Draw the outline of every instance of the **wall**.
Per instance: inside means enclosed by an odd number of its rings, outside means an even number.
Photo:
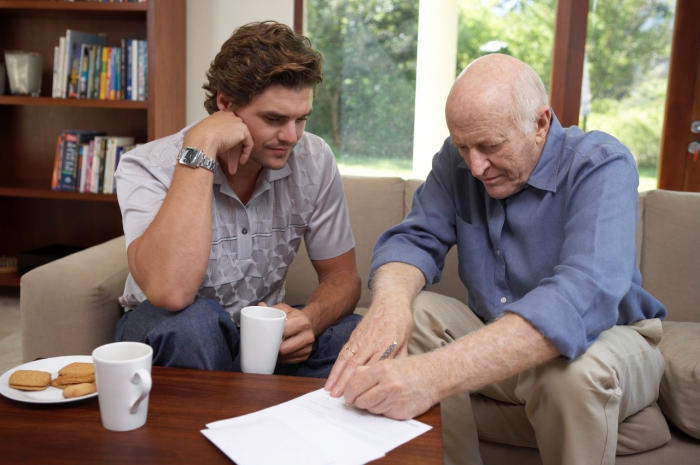
[[[193,123],[207,116],[203,106],[204,94],[202,86],[206,80],[205,74],[211,62],[223,44],[237,27],[253,21],[276,20],[293,27],[294,0],[187,0],[187,35],[186,116],[187,124]]]

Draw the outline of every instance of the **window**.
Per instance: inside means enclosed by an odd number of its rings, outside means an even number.
[[[597,129],[610,133],[626,145],[635,156],[640,174],[640,191],[655,189],[657,184],[657,174],[666,95],[675,4],[675,0],[591,0],[588,20],[586,50],[579,126],[585,131]]]
[[[410,176],[413,146],[418,16],[418,0],[306,0],[306,33],[313,45],[324,55],[324,82],[317,88],[313,114],[307,125],[307,130],[322,137],[332,146],[342,174]]]
[[[333,148],[342,174],[348,174],[424,178],[430,168],[430,160],[448,134],[444,120],[444,101],[456,74],[477,57],[495,52],[511,54],[532,66],[551,92],[552,104],[564,126],[577,124],[578,92],[581,88],[579,127],[585,130],[602,129],[624,142],[635,156],[640,170],[640,190],[655,188],[663,122],[675,0],[571,0],[305,0],[307,35],[324,56],[324,83],[317,90],[314,113],[306,128],[327,140]],[[580,63],[585,42],[585,65]],[[563,22],[556,18],[557,9],[562,13]],[[583,86],[578,85],[583,69]],[[453,57],[436,57],[446,53]],[[586,29],[586,7],[589,11]]]

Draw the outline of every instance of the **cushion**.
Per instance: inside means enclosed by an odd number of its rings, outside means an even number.
[[[659,346],[665,360],[665,372],[660,384],[659,406],[668,419],[681,430],[691,436],[700,439],[700,323],[664,321],[663,326],[664,335]]]
[[[665,305],[668,313],[665,320],[700,322],[700,312],[697,305],[700,300],[700,286],[697,285],[700,274],[700,249],[697,245],[700,228],[700,193],[676,192],[660,190],[647,192],[643,206],[643,238],[641,256],[641,265],[642,285],[647,291]]]
[[[537,444],[534,430],[528,420],[525,408],[521,405],[503,403],[482,395],[478,394],[472,396],[472,406],[479,436],[481,440],[507,444],[516,446],[537,448]],[[655,403],[637,413],[628,417],[624,422],[618,425],[618,441],[616,455],[629,455],[657,448],[667,443],[672,437],[666,421],[657,404]]]

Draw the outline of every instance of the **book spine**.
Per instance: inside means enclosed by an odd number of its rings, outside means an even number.
[[[109,47],[103,47],[102,52],[101,69],[100,76],[99,97],[101,100],[105,100],[107,96],[107,75],[109,56]]]
[[[132,42],[131,38],[126,40],[125,61],[125,68],[124,72],[125,78],[125,92],[124,99],[128,100],[132,100],[132,53]]]
[[[76,146],[77,136],[70,132],[65,132],[64,137],[64,143],[63,164],[59,181],[59,190],[68,191],[74,191],[74,184],[76,165],[77,161]]]
[[[119,87],[120,91],[120,95],[119,100],[126,100],[126,68],[127,54],[126,50],[127,46],[127,39],[122,39],[121,41],[120,56],[120,83]]]
[[[103,192],[104,188],[104,182],[105,164],[106,166],[105,160],[107,144],[107,138],[101,138],[100,157],[100,167],[98,179],[99,184],[97,187],[97,193]]]
[[[89,56],[90,44],[83,44],[81,50],[81,61],[79,82],[78,89],[78,98],[88,98],[89,60]]]
[[[145,100],[145,74],[146,70],[145,66],[146,56],[145,48],[146,41],[140,39],[139,44],[139,50],[138,73],[138,100],[141,101]]]
[[[87,174],[89,165],[88,156],[88,144],[81,144],[79,153],[80,155],[80,165],[81,167],[79,187],[79,192],[84,193],[85,191],[87,180]]]
[[[70,73],[70,78],[69,78],[67,94],[68,98],[78,98],[78,89],[81,65],[80,61],[81,59],[80,54],[81,44],[75,43],[73,46],[73,51],[71,56]]]
[[[53,65],[52,80],[52,97],[56,97],[57,94],[58,76],[59,51],[60,49],[58,45],[54,47]]]
[[[63,141],[63,134],[59,134],[56,144],[54,166],[52,175],[51,190],[58,190],[59,181],[61,166],[61,160]]]
[[[93,160],[91,169],[90,192],[93,193],[97,193],[99,186],[99,178],[101,159],[101,153],[100,155],[102,137],[95,137],[93,141]]]
[[[66,98],[67,94],[68,81],[70,76],[71,56],[72,31],[69,28],[66,32],[62,62],[60,89],[60,98]]]
[[[85,180],[84,192],[91,192],[92,167],[93,165],[94,143],[94,139],[89,141],[88,145],[87,154],[87,164]]]
[[[138,100],[138,40],[132,40],[132,66],[131,70],[132,82],[132,88],[131,90],[132,94],[131,100],[135,101]]]
[[[100,99],[100,84],[101,80],[102,58],[102,52],[103,46],[97,45],[95,51],[95,58],[94,71],[93,80],[94,78],[92,99]]]
[[[91,99],[93,98],[94,88],[95,55],[96,45],[90,45],[88,51],[88,68],[87,81],[86,98]]]
[[[115,55],[113,47],[109,47],[108,58],[107,63],[106,86],[106,100],[114,100],[113,88],[114,70],[114,63]]]

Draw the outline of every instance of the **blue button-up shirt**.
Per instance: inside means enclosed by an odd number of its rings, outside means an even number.
[[[573,359],[581,355],[601,332],[615,325],[627,325],[639,320],[665,317],[665,308],[641,287],[641,276],[637,266],[634,236],[637,220],[638,174],[635,162],[629,150],[615,138],[600,132],[583,133],[578,127],[564,129],[553,114],[550,130],[540,158],[524,188],[501,201],[490,197],[481,182],[473,176],[449,138],[434,158],[431,172],[426,181],[415,193],[411,210],[404,221],[383,234],[375,247],[370,274],[387,262],[402,262],[417,266],[426,278],[426,289],[440,280],[446,252],[456,243],[458,249],[460,279],[468,290],[468,306],[487,323],[507,312],[518,313],[546,336],[566,358]]]

